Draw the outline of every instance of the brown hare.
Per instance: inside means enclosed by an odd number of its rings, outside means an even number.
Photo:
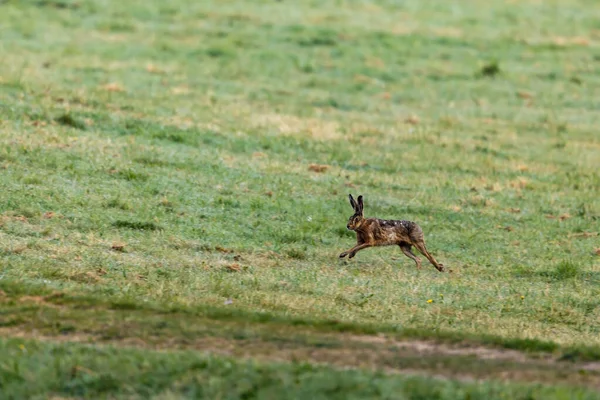
[[[348,255],[352,259],[358,251],[370,247],[377,246],[398,245],[405,255],[415,261],[418,269],[421,269],[421,260],[410,250],[413,245],[431,262],[438,271],[443,272],[444,268],[442,264],[438,263],[429,253],[426,248],[422,229],[415,222],[400,220],[385,220],[374,218],[364,218],[363,213],[363,200],[362,195],[359,195],[356,202],[350,193],[349,197],[351,205],[354,209],[354,213],[349,219],[347,228],[356,232],[357,240],[356,246],[340,254],[339,257],[343,258]]]

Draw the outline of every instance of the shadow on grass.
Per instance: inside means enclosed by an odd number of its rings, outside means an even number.
[[[549,281],[557,281],[580,280],[596,282],[600,282],[600,272],[590,271],[583,271],[582,264],[570,259],[558,261],[553,267],[546,270],[533,270],[525,266],[520,266],[513,268],[512,275],[515,277],[520,278],[537,277]]]
[[[158,303],[139,303],[135,299],[123,298],[114,298],[110,299],[89,295],[54,294],[43,286],[12,280],[1,280],[0,289],[14,301],[23,296],[45,296],[46,303],[67,306],[71,305],[80,309],[88,308],[97,310],[103,308],[109,310],[150,311],[156,314],[179,314],[179,318],[187,318],[200,317],[212,320],[236,323],[270,325],[274,327],[300,327],[323,333],[328,332],[347,333],[363,335],[388,334],[398,339],[432,340],[444,343],[456,344],[475,345],[509,349],[531,353],[553,353],[562,359],[576,361],[600,361],[600,346],[561,346],[556,343],[545,340],[521,338],[509,338],[486,334],[477,334],[413,328],[387,324],[376,324],[354,323],[332,319],[305,318],[266,312],[257,312],[249,310],[205,305],[184,306]]]

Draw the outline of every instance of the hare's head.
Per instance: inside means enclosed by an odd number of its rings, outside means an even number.
[[[360,227],[364,220],[363,213],[363,199],[361,194],[358,197],[356,202],[351,194],[349,196],[350,203],[354,210],[354,214],[350,217],[347,225],[347,229],[352,230],[356,230]]]

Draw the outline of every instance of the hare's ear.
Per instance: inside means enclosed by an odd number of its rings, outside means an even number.
[[[349,198],[351,206],[352,206],[355,211],[358,211],[358,205],[351,194],[349,194]]]
[[[357,202],[358,208],[358,210],[357,211],[362,214],[364,205],[363,202],[363,196],[361,195],[359,195],[357,199],[358,203]]]

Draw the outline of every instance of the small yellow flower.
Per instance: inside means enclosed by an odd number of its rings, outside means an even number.
[[[439,295],[442,299],[444,296],[443,294],[439,294]]]
[[[26,347],[25,349],[25,346],[22,344],[19,345],[20,350],[25,351]]]
[[[521,300],[524,300],[525,297],[522,295],[520,296]]]
[[[428,299],[427,302],[427,303],[431,303],[434,301],[432,299]]]

